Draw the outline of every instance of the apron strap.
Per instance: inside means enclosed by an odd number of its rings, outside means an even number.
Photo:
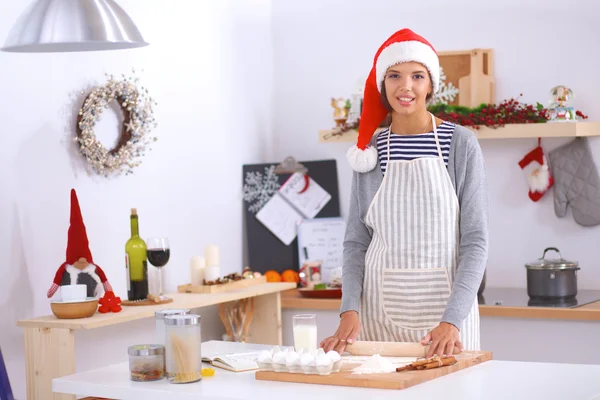
[[[390,125],[388,129],[387,146],[387,158],[386,171],[387,171],[390,164],[390,160],[391,154],[390,156],[391,150],[390,146],[391,130],[391,122]]]
[[[434,115],[430,113],[432,121],[432,125],[435,139],[438,152],[438,155],[441,160],[444,161],[438,136],[437,131],[436,123]]]

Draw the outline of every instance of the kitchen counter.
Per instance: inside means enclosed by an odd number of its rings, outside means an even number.
[[[117,399],[171,400],[186,399],[225,400],[242,399],[271,399],[304,400],[308,398],[357,400],[370,399],[396,399],[400,397],[399,391],[322,385],[300,384],[256,380],[254,372],[235,373],[215,368],[215,376],[203,378],[200,382],[183,385],[170,384],[167,380],[143,383],[130,381],[128,363],[123,363],[53,379],[52,386],[54,392]],[[499,361],[492,360],[400,391],[403,400],[441,399],[481,400],[530,399],[559,399],[581,400],[600,399],[600,365],[584,365]],[[213,346],[228,347],[226,342],[205,342],[202,346],[202,352],[210,352]],[[548,377],[560,377],[560,379],[548,379]]]
[[[578,297],[582,299],[581,304],[574,307],[538,306],[529,306],[526,289],[502,288],[486,288],[480,301],[480,316],[495,317],[527,318],[590,321],[600,321],[600,291],[591,291],[580,290]],[[341,299],[318,299],[304,298],[297,289],[281,292],[282,309],[340,310]]]

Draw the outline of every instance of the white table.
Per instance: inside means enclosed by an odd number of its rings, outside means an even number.
[[[129,381],[128,362],[53,379],[52,386],[54,392],[119,399],[150,400],[208,399],[214,400],[253,399],[297,400],[318,399],[370,400],[385,399],[421,400],[425,399],[496,400],[538,399],[551,400],[585,400],[600,399],[600,365],[562,364],[499,361],[492,360],[401,391],[287,383],[255,380],[254,372],[235,373],[216,368],[215,375],[196,383],[179,385],[170,383],[165,380],[141,383]],[[229,347],[228,342],[205,342],[202,348],[203,352],[214,353],[216,345],[222,350],[240,351],[240,347]],[[242,350],[263,349],[262,345],[246,345]]]

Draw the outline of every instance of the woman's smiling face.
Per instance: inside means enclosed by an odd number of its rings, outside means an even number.
[[[416,62],[407,62],[394,65],[387,70],[384,80],[387,101],[395,113],[402,115],[407,115],[419,111],[425,110],[428,95],[432,92],[432,83],[427,68],[421,64]]]

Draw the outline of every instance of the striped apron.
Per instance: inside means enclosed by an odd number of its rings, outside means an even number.
[[[359,313],[361,324],[360,340],[377,341],[420,342],[425,335],[439,324],[449,298],[458,262],[459,240],[459,208],[458,199],[443,159],[434,118],[431,114],[438,156],[418,158],[411,161],[390,160],[390,129],[388,133],[387,151],[388,159],[385,175],[366,215],[366,223],[373,231],[372,240],[366,253],[364,282]],[[478,303],[476,298],[468,316],[459,327],[461,341],[465,350],[480,350],[480,344]]]

